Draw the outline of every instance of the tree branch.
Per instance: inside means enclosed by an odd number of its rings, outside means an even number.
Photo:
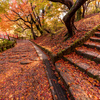
[[[19,18],[25,22],[29,22],[27,21],[25,21],[20,15],[20,14],[13,10],[10,10],[13,12],[18,15]]]
[[[24,22],[24,26],[25,24],[28,28],[32,28],[31,27]]]
[[[41,27],[40,17],[39,19],[39,17],[32,6],[32,3],[30,3],[32,12],[34,12],[31,14],[33,14],[36,20]]]
[[[19,20],[21,19],[19,18],[15,20],[11,20],[8,16],[4,14],[6,18],[10,20],[11,21],[15,22]]]

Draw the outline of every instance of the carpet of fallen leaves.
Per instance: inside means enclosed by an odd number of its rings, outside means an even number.
[[[53,37],[52,39],[50,35],[45,35],[37,38],[37,40],[33,40],[33,41],[41,46],[45,47],[47,49],[55,54],[56,54],[67,47],[68,46],[72,44],[75,40],[80,38],[85,35],[85,33],[89,31],[90,30],[92,30],[92,28],[99,24],[100,24],[100,13],[96,14],[92,16],[89,16],[85,18],[80,20],[81,21],[75,22],[75,26],[76,26],[78,30],[82,30],[80,31],[76,31],[76,33],[73,37],[68,40],[64,42],[63,41],[65,37],[64,38],[65,33],[66,35],[67,29],[64,27],[62,31],[57,34],[53,36]]]
[[[23,40],[23,42],[19,41],[18,40],[18,44],[13,48],[7,50],[2,53],[0,53],[0,100],[52,100],[52,97],[48,81],[45,71],[45,67],[41,60],[39,58],[34,48],[31,43],[30,44],[27,40]],[[23,62],[24,62],[24,65],[20,63]],[[25,64],[25,63],[29,63],[30,64]]]
[[[100,50],[99,50],[95,48],[88,48],[84,46],[82,46],[75,49],[80,50],[84,50],[84,52],[88,51],[89,52],[93,52],[98,54],[99,56],[100,54]]]
[[[84,43],[89,44],[87,43],[92,43],[96,45],[100,45],[100,43],[98,42],[94,42],[90,40],[88,40]],[[94,37],[94,36],[93,35],[93,37]],[[96,38],[97,38],[97,37],[96,36]]]
[[[65,62],[65,61],[61,59],[62,60],[57,61],[56,64],[59,64],[60,62],[60,66],[58,68],[61,73],[63,73],[63,77],[66,77],[66,74],[69,74],[70,77],[69,77],[72,81],[72,77],[74,79],[69,85],[70,87],[74,85],[78,85],[80,88],[81,86],[80,90],[73,88],[74,91],[72,91],[74,95],[74,96],[76,99],[80,96],[81,96],[81,93],[82,92],[75,92],[78,91],[82,91],[83,89],[84,93],[85,94],[82,94],[83,95],[87,96],[91,99],[89,100],[99,100],[100,98],[100,87],[99,89],[100,85],[99,81],[96,80],[87,76],[87,75],[79,70],[78,67],[75,67],[68,62]]]
[[[92,68],[100,71],[100,64],[95,63],[95,62],[83,57],[84,56],[78,55],[74,52],[70,53],[72,54],[66,55],[63,57],[71,58],[73,62],[77,62],[78,64],[78,62],[83,63],[85,63],[89,65],[91,67],[88,69],[92,69]]]

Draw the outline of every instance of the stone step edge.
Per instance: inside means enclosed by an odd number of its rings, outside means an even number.
[[[75,100],[75,99],[69,88],[68,82],[67,84],[65,80],[63,77],[63,75],[62,75],[57,67],[59,66],[55,63],[55,71],[57,71],[57,73],[58,73],[60,77],[62,82],[63,82],[65,87],[67,88],[67,92],[69,93],[70,97],[71,100]]]
[[[94,38],[90,37],[90,39],[91,41],[100,42],[100,39],[98,38]]]
[[[78,67],[80,71],[85,72],[88,76],[98,80],[100,83],[100,75],[98,73],[96,76],[93,71],[90,70],[92,69],[86,70],[91,67],[85,63],[82,64],[86,64],[86,67],[88,68],[81,67],[80,64],[74,62],[70,59],[65,57],[62,58],[66,61],[68,61],[73,65],[75,66],[73,67]],[[96,71],[98,70],[94,69],[92,70]],[[100,71],[98,72],[99,73],[100,73]]]
[[[51,69],[52,65],[50,64],[50,61],[48,60],[48,58],[44,58],[42,59],[44,65],[46,65],[44,66],[45,72],[46,72],[46,76],[47,76],[49,83],[50,86],[50,90],[51,90],[52,98],[53,98],[53,100],[57,100],[58,97],[58,100],[64,99],[63,100],[66,100],[67,99],[67,97],[65,97],[65,95],[63,94],[61,87],[57,81],[57,79],[56,76],[54,75],[53,70]],[[32,43],[33,46],[35,46],[34,48],[35,48],[35,49],[38,54],[39,52],[37,52],[37,51],[39,51],[39,48],[41,52],[41,49],[36,45],[30,41],[30,43]],[[60,91],[60,95],[59,95],[59,91]],[[54,79],[55,81],[52,80]],[[45,66],[47,66],[45,67]],[[60,87],[58,88],[58,87]],[[37,48],[36,47],[37,47]],[[45,54],[44,54],[45,55]],[[42,56],[43,57],[43,56]],[[55,81],[56,81],[56,82]],[[61,95],[61,96],[60,96]]]
[[[97,37],[100,37],[100,33],[95,33],[96,38]]]
[[[98,45],[88,44],[84,43],[84,47],[85,46],[89,48],[93,48],[100,49],[100,46]]]
[[[50,57],[53,64],[60,59],[57,55],[52,53],[52,52],[41,46],[30,40],[29,41],[33,43],[37,46],[42,50]]]
[[[89,38],[90,40],[90,37],[94,35],[97,30],[100,26],[100,24],[98,25],[91,30],[87,32],[86,33],[84,36],[79,39],[77,39],[73,42],[75,43],[72,43],[72,44],[61,51],[57,53],[57,56],[61,58],[62,58],[63,54],[64,55],[70,54],[73,50],[74,51],[76,47],[83,45]]]
[[[86,33],[82,38],[75,40],[76,41],[69,46],[61,51],[60,51],[56,54],[54,54],[48,50],[41,46],[30,40],[32,42],[39,47],[45,52],[48,54],[46,55],[49,55],[53,63],[53,64],[57,61],[61,59],[62,59],[63,55],[70,54],[74,49],[80,45],[84,45],[82,44],[87,41],[90,37],[91,36],[93,36],[95,32],[96,32],[99,27],[100,29],[100,24],[99,24],[96,26],[91,30],[87,32]]]
[[[79,90],[80,88],[83,92],[84,90],[83,91],[80,87],[79,85],[75,85],[73,83],[70,87],[69,82],[66,82],[66,79],[64,79],[62,71],[61,73],[57,67],[59,67],[58,64],[55,64],[55,66],[56,70],[61,78],[62,82],[63,80],[64,85],[67,89],[71,98],[71,100],[77,100],[77,98],[75,98],[74,94],[75,90],[74,93],[72,89],[74,86],[77,87],[79,87]],[[76,91],[77,93],[77,90]]]
[[[86,53],[88,52],[83,52],[79,50],[75,50],[75,52],[79,55],[81,55],[86,58],[96,62],[96,63],[100,63],[100,57],[97,57],[100,56],[99,53],[98,56],[90,55],[91,54],[87,54],[91,52]]]

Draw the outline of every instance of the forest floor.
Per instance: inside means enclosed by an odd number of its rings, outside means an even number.
[[[0,100],[45,100],[52,100],[52,97],[50,89],[49,84],[45,71],[45,66],[38,56],[36,52],[36,51],[31,43],[27,40],[18,40],[17,43],[17,45],[13,48],[7,50],[1,53],[0,54]]]
[[[47,34],[43,36],[39,37],[35,40],[31,40],[33,41],[39,45],[47,49],[53,53],[54,54],[56,54],[67,47],[68,46],[72,44],[76,39],[79,39],[83,36],[90,30],[92,30],[92,28],[99,24],[100,24],[100,13],[96,14],[94,14],[86,16],[85,18],[80,20],[80,21],[75,22],[75,27],[76,25],[77,30],[81,30],[80,31],[76,31],[76,34],[72,37],[66,41],[64,42],[62,41],[66,38],[64,36],[67,32],[66,26],[61,32],[60,32],[56,34],[52,37],[51,38],[50,34]]]

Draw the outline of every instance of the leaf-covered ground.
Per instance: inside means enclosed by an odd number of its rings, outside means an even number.
[[[71,88],[72,86],[72,92],[74,97],[78,100],[99,100],[100,98],[100,88],[99,90],[100,85],[99,81],[95,80],[96,79],[91,78],[83,72],[82,72],[78,69],[79,68],[72,65],[67,61],[65,61],[61,59],[62,60],[57,61],[56,64],[61,64],[59,65],[61,66],[57,67],[61,74],[62,72],[63,76],[63,77],[70,80],[68,83]],[[76,87],[73,87],[77,85],[79,87],[81,88],[74,88]],[[90,99],[86,99],[82,97],[87,97]],[[69,74],[69,78],[68,76]]]
[[[73,43],[75,40],[80,38],[85,35],[85,33],[89,31],[90,30],[92,30],[92,28],[99,24],[100,24],[100,13],[96,14],[92,16],[89,16],[85,18],[80,20],[81,21],[75,22],[75,26],[76,26],[78,30],[79,30],[81,31],[76,31],[76,33],[73,37],[68,40],[64,42],[63,41],[65,37],[64,38],[65,33],[66,35],[67,29],[65,28],[60,32],[57,34],[53,36],[53,40],[50,35],[45,35],[38,38],[36,39],[38,40],[33,40],[34,42],[44,47],[55,54],[58,54],[56,53],[62,50]]]
[[[88,69],[95,69],[100,71],[100,64],[96,64],[95,62],[83,57],[84,56],[78,55],[74,52],[70,53],[72,54],[66,55],[63,57],[71,58],[73,62],[77,62],[78,63],[79,62],[89,64],[87,65],[92,66]]]
[[[13,48],[3,52],[4,53],[0,53],[0,100],[52,100],[52,97],[48,81],[45,71],[45,66],[39,58],[34,48],[31,43],[30,43],[26,40],[24,41],[18,41],[18,44]],[[27,63],[29,64],[24,64]]]

